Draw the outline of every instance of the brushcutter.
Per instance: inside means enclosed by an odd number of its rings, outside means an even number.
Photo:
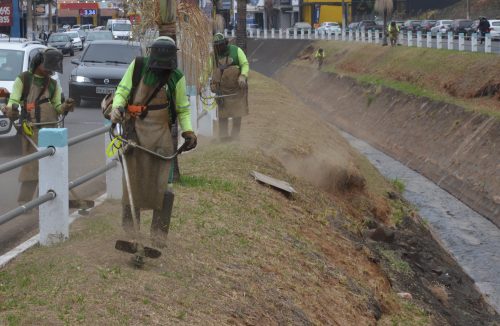
[[[123,168],[130,206],[133,223],[134,237],[134,241],[117,240],[115,244],[115,249],[135,255],[133,261],[135,266],[139,268],[144,265],[144,261],[145,257],[154,259],[160,257],[162,253],[158,250],[150,247],[144,246],[140,240],[139,222],[136,218],[136,213],[130,180],[130,176],[126,159],[124,155],[125,147],[123,144],[132,148],[141,150],[162,160],[171,160],[185,150],[187,146],[186,142],[173,154],[169,156],[165,156],[150,150],[130,140],[125,139],[120,135],[116,135],[114,131],[117,124],[112,124],[110,132],[112,140],[106,151],[108,156],[114,156],[115,153],[118,153]]]

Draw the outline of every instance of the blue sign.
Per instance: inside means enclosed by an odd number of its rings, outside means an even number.
[[[94,9],[80,9],[80,16],[89,16],[96,15],[96,10]]]

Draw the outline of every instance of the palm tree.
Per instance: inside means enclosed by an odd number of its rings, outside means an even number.
[[[375,3],[374,7],[375,11],[381,14],[383,14],[384,19],[383,38],[383,46],[387,46],[388,45],[387,38],[387,17],[389,13],[392,13],[393,9],[393,0],[376,0]]]
[[[247,10],[246,12],[247,1],[245,0],[237,0],[237,10],[238,18],[236,34],[236,42],[237,46],[241,48],[244,52],[246,52],[247,46],[247,41],[246,20],[246,16]]]

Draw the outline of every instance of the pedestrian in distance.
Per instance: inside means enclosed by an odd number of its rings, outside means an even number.
[[[398,43],[398,39],[400,31],[399,25],[398,27],[396,23],[397,22],[391,22],[389,25],[387,30],[390,41],[392,47],[396,46]]]
[[[172,38],[163,36],[156,39],[148,49],[150,54],[146,57],[137,57],[129,66],[117,88],[109,115],[112,123],[121,123],[124,131],[124,138],[161,155],[171,155],[174,151],[171,133],[172,125],[177,118],[183,131],[182,136],[187,144],[185,150],[195,149],[197,142],[197,138],[191,126],[191,112],[186,89],[186,82],[183,72],[178,68],[176,44]],[[173,174],[170,160],[163,160],[142,150],[136,148],[129,150],[125,150],[124,157],[127,163],[135,216],[140,220],[140,210],[154,210],[150,232],[152,244],[159,248],[165,247],[170,223],[174,199],[174,195],[169,186]],[[122,226],[129,236],[134,234],[134,223],[126,183],[123,181],[122,214]]]
[[[249,115],[248,100],[248,82],[249,64],[246,56],[243,50],[235,45],[230,44],[223,34],[219,33],[214,35],[213,43],[215,60],[215,65],[211,81],[211,91],[216,94],[216,101],[218,109],[219,135],[219,139],[223,141],[233,139],[238,139],[240,133],[242,117]],[[231,135],[229,135],[229,118],[232,118],[232,126]]]
[[[315,59],[318,63],[318,70],[320,70],[322,66],[326,55],[324,49],[320,48],[315,52],[314,57]]]
[[[7,116],[14,122],[21,117],[21,127],[18,131],[24,135],[21,139],[22,145],[22,154],[27,155],[37,151],[39,129],[46,127],[57,128],[58,115],[64,115],[74,110],[75,105],[73,100],[69,98],[62,103],[61,98],[62,91],[55,79],[51,78],[55,72],[63,73],[63,54],[55,48],[47,48],[33,57],[29,71],[21,73],[15,80],[6,109]],[[38,185],[38,162],[34,161],[22,167],[19,177],[21,185],[18,201],[20,205],[32,200]],[[47,123],[54,122],[54,124],[36,126],[37,123]],[[30,123],[36,124],[31,128]],[[21,106],[21,112],[18,111]]]
[[[480,17],[479,22],[478,28],[480,36],[480,44],[483,44],[484,40],[485,40],[486,34],[490,33],[490,29],[491,27],[489,21],[485,18],[487,17]]]

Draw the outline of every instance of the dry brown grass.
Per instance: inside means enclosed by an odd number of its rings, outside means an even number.
[[[357,156],[331,128],[321,143],[317,143],[316,133],[323,128],[306,107],[301,107],[293,96],[283,97],[270,95],[283,90],[275,83],[253,73],[250,78],[252,115],[243,121],[243,147],[233,144],[211,144],[203,139],[197,151],[182,156],[180,164],[183,174],[182,183],[176,186],[176,200],[168,248],[160,259],[148,261],[143,270],[137,270],[129,265],[130,256],[113,250],[114,240],[124,237],[119,224],[120,203],[109,202],[93,211],[89,217],[81,218],[72,227],[70,240],[53,248],[33,248],[0,272],[0,323],[56,325],[60,324],[153,325],[185,324],[206,325],[238,324],[253,325],[375,325],[377,313],[382,312],[381,324],[425,325],[429,317],[416,307],[405,303],[394,294],[386,277],[372,258],[368,249],[350,240],[338,230],[331,227],[328,220],[342,219],[356,224],[343,207],[356,207],[355,203],[342,200],[346,195],[325,192],[301,177],[295,177],[286,171],[280,146],[288,149],[299,148],[297,160],[303,155],[339,152],[332,159],[339,167],[341,162],[349,162]],[[291,182],[299,192],[294,200],[287,199],[280,193],[256,183],[248,174],[252,169]],[[391,187],[378,174],[367,177],[367,189],[372,189],[371,180],[379,180],[377,187]],[[368,202],[369,196],[352,192],[350,200]],[[148,225],[152,214],[144,214],[143,229]],[[273,119],[275,114],[288,117],[279,122]],[[267,131],[262,128],[269,123],[274,125]],[[369,171],[367,167],[359,166],[359,171]],[[308,171],[314,172],[314,166],[309,166]]]

